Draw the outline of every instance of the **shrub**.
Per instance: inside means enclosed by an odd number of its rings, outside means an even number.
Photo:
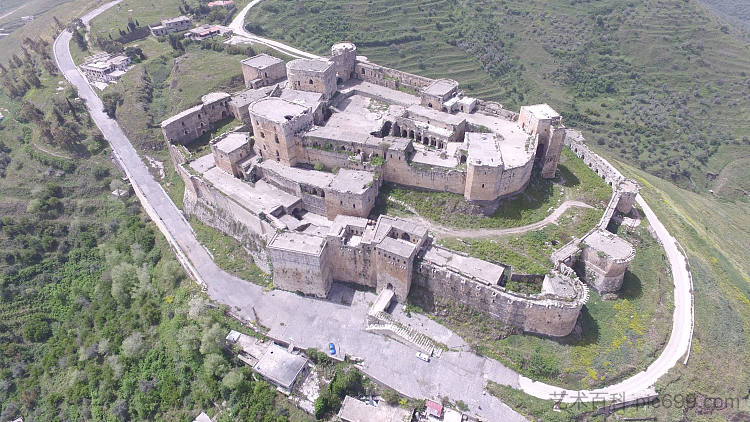
[[[375,166],[380,166],[384,164],[385,160],[384,158],[378,155],[376,155],[371,159],[370,163]]]
[[[29,341],[36,342],[40,342],[45,340],[51,335],[51,331],[47,322],[43,321],[39,315],[33,315],[26,323],[24,327],[24,337]]]

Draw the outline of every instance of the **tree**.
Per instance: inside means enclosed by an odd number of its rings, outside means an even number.
[[[111,118],[115,118],[116,112],[117,107],[123,103],[123,99],[122,95],[118,92],[109,92],[102,95],[103,111]]]
[[[30,65],[23,67],[21,72],[23,76],[25,82],[26,82],[31,86],[38,88],[41,87],[41,82],[37,75],[35,70]]]
[[[144,345],[143,335],[139,331],[134,331],[127,337],[122,341],[121,349],[123,356],[133,359],[138,357],[141,353],[143,351]]]
[[[199,350],[201,354],[205,355],[213,353],[220,353],[224,343],[224,331],[218,323],[214,323],[212,326],[205,330],[201,340],[201,344]]]
[[[24,337],[29,341],[36,342],[40,342],[45,340],[51,335],[51,331],[47,322],[43,321],[39,315],[34,315],[27,321],[24,327]]]
[[[77,28],[75,28],[71,30],[73,39],[82,51],[87,51],[88,49],[88,44],[80,30]]]
[[[112,282],[111,293],[114,298],[120,303],[127,307],[130,303],[131,297],[131,292],[134,281],[137,277],[138,268],[134,265],[126,262],[123,262],[112,268],[111,273]]]

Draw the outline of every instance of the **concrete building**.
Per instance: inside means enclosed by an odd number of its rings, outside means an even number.
[[[107,83],[117,81],[128,69],[131,63],[131,59],[124,55],[115,55],[104,53],[88,57],[80,67],[82,72],[90,82],[102,82]]]
[[[190,19],[186,16],[180,16],[178,17],[161,20],[160,25],[153,26],[149,26],[152,36],[164,36],[172,32],[179,32],[184,31],[190,29],[192,23]]]
[[[190,40],[197,41],[201,41],[218,36],[224,36],[231,33],[231,29],[227,27],[219,25],[204,24],[191,29],[187,31],[184,35],[185,38]]]
[[[370,405],[350,396],[346,396],[338,413],[338,418],[343,422],[411,422],[414,412],[398,407],[389,406],[381,400],[377,405]]]
[[[542,176],[546,178],[554,178],[563,144],[564,144],[565,130],[561,123],[561,116],[547,104],[540,104],[531,106],[523,106],[521,109],[518,122],[525,131],[533,136],[537,136],[537,159],[542,165]]]
[[[295,386],[306,374],[309,360],[302,355],[269,341],[265,341],[231,330],[226,337],[227,343],[239,345],[240,350],[238,358],[250,366],[260,376],[277,387],[277,390],[287,395],[291,393]]]
[[[331,59],[333,62],[337,80],[337,84],[345,82],[352,78],[356,59],[356,47],[353,43],[347,42],[335,43],[331,48]]]
[[[252,128],[256,142],[256,152],[262,159],[274,159],[288,166],[297,164],[298,160],[297,156],[298,152],[299,136],[303,131],[313,126],[313,114],[309,107],[276,97],[268,97],[256,101],[248,106],[248,111],[251,117]]]
[[[283,60],[264,53],[251,57],[241,61],[243,77],[246,87],[255,89],[273,84],[286,78],[286,66]]]
[[[447,101],[457,95],[458,91],[458,82],[450,79],[438,79],[421,91],[421,105],[443,111],[449,111],[444,106]]]

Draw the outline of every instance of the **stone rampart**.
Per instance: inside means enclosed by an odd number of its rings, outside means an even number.
[[[183,203],[183,209],[186,215],[194,216],[203,223],[216,229],[240,242],[243,247],[253,258],[256,265],[266,273],[270,273],[269,257],[266,246],[267,242],[275,232],[275,228],[271,225],[224,195],[204,180],[191,174],[186,165],[187,159],[180,146],[170,145],[169,150],[175,169],[185,185]]]
[[[384,167],[384,180],[392,183],[429,190],[438,191],[446,191],[463,195],[466,183],[466,172],[460,170],[437,167],[424,166],[417,164],[411,164],[404,161],[386,160]]]
[[[607,160],[590,150],[586,144],[583,136],[578,130],[566,129],[566,134],[564,140],[564,144],[570,148],[588,166],[597,174],[605,180],[608,184],[614,188],[620,182],[626,178],[613,166]]]
[[[428,78],[397,70],[358,59],[355,63],[354,73],[356,78],[368,82],[392,89],[399,89],[399,87],[404,87],[412,89],[416,93],[431,84],[435,80]]]
[[[504,324],[529,332],[558,337],[568,335],[574,328],[581,308],[588,296],[585,292],[586,288],[580,282],[576,282],[576,287],[579,291],[577,298],[569,301],[547,298],[542,295],[527,296],[509,292],[498,286],[490,286],[473,280],[454,272],[426,261],[415,263],[415,276],[413,284],[429,291],[438,299],[451,300],[468,305],[491,316]]]

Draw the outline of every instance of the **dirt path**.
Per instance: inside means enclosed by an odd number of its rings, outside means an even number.
[[[562,214],[569,209],[574,207],[587,208],[592,208],[594,207],[580,201],[569,200],[564,202],[549,215],[540,221],[523,226],[497,229],[461,229],[446,227],[432,222],[420,216],[418,212],[411,206],[399,200],[389,197],[388,200],[401,206],[413,213],[416,217],[400,217],[409,220],[414,221],[427,226],[431,233],[438,239],[447,237],[478,238],[507,235],[512,234],[519,234],[539,229],[549,224],[555,224]]]
[[[32,142],[32,146],[40,151],[58,158],[64,159],[68,159],[69,160],[73,158],[68,156],[67,156],[57,153],[48,150]]]

